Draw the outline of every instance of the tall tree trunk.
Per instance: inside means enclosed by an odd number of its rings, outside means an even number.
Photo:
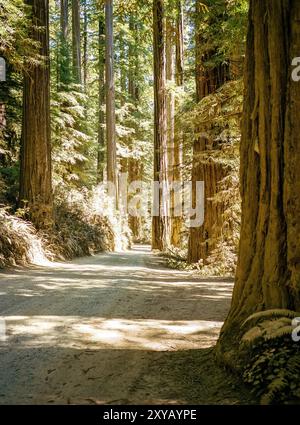
[[[222,204],[213,202],[212,198],[217,194],[219,182],[226,176],[227,172],[226,168],[219,162],[211,157],[207,161],[205,154],[213,142],[206,137],[200,137],[195,139],[193,149],[192,184],[192,203],[195,208],[196,204],[196,181],[204,181],[205,198],[204,207],[204,222],[202,226],[194,227],[190,229],[188,248],[188,263],[195,263],[201,260],[205,261],[215,247],[215,244],[211,241],[217,238],[221,232],[223,207]],[[222,64],[207,68],[205,64],[212,56],[216,52],[212,51],[203,51],[203,45],[205,45],[207,40],[203,40],[200,27],[199,26],[201,14],[201,1],[197,0],[197,10],[195,30],[196,67],[196,97],[198,102],[208,95],[213,93],[228,80],[228,66]],[[213,148],[218,150],[218,146],[214,143]]]
[[[85,92],[87,92],[87,88],[88,68],[88,19],[87,4],[87,0],[84,0],[84,18],[83,39],[83,83]]]
[[[171,245],[177,247],[181,246],[182,216],[178,216],[176,213],[176,209],[177,203],[182,203],[182,168],[183,164],[182,151],[182,146],[183,134],[179,127],[176,128],[176,118],[175,121],[174,146],[173,163],[173,182],[178,182],[181,186],[180,194],[179,192],[176,196],[173,191],[171,195]],[[183,9],[181,0],[176,0],[176,12],[175,35],[175,47],[176,51],[175,60],[175,75],[176,85],[183,88],[184,80],[184,44],[183,21]],[[175,108],[176,110],[176,103]]]
[[[123,31],[121,34],[120,41],[120,46],[119,44],[120,50],[119,66],[120,70],[120,86],[121,90],[120,97],[120,103],[123,107],[126,101],[126,97],[125,93],[126,93],[127,72],[125,65],[127,60],[126,53],[126,44],[124,39],[125,35]]]
[[[237,345],[242,321],[249,315],[257,311],[274,308],[287,308],[296,310],[300,308],[300,244],[299,240],[300,224],[299,220],[300,208],[300,155],[299,142],[300,126],[299,113],[300,83],[294,82],[291,77],[292,72],[291,65],[293,57],[299,56],[300,46],[300,3],[296,0],[282,0],[270,1],[250,0],[250,6],[245,71],[245,91],[241,146],[241,172],[242,219],[238,266],[231,308],[223,328],[218,347],[219,353],[230,362],[234,361],[230,351]]]
[[[80,0],[72,0],[72,40],[73,62],[73,79],[76,84],[82,84],[81,58],[81,48],[80,13]]]
[[[176,60],[176,82],[177,86],[183,86],[184,82],[184,24],[183,17],[184,19],[182,2],[181,0],[177,0],[176,3]]]
[[[98,144],[97,167],[97,183],[103,182],[104,176],[105,145],[105,114],[104,110],[105,98],[105,23],[104,14],[101,14],[99,18],[99,36],[98,40],[99,46],[98,50],[99,58],[99,91],[98,95],[99,99],[98,110]]]
[[[31,13],[32,31],[31,36],[34,41],[39,43],[39,53],[44,59],[45,63],[37,65],[35,63],[24,75],[23,108],[22,140],[21,151],[20,194],[20,198],[21,204],[26,205],[29,209],[29,217],[37,228],[45,228],[52,225],[53,210],[52,197],[51,168],[50,116],[50,78],[49,55],[49,5],[48,0],[27,0],[26,3],[32,8],[30,12]]]
[[[139,39],[139,35],[134,14],[131,14],[129,26],[130,28],[132,38],[134,41],[129,43],[128,57],[129,61],[128,84],[128,93],[131,101],[136,109],[137,108],[140,100],[139,95],[139,67],[140,61],[138,53]],[[142,181],[143,173],[143,165],[140,158],[134,157],[134,147],[131,139],[129,146],[131,153],[131,157],[129,157],[127,162],[128,178],[128,183],[130,184],[137,181]],[[133,239],[136,243],[142,241],[142,219],[141,217],[129,214],[128,223],[130,229],[132,233]],[[133,195],[128,195],[128,203],[129,203]],[[135,129],[138,133],[138,128]]]
[[[106,71],[106,127],[107,149],[107,181],[115,185],[114,193],[110,194],[113,196],[117,196],[117,174],[116,151],[116,141],[115,118],[115,94],[114,71],[114,49],[113,26],[113,0],[106,0],[105,6],[106,28],[106,55],[105,59]]]
[[[166,112],[166,96],[165,92],[166,88],[165,61],[164,21],[164,0],[153,0],[153,40],[154,62],[154,182],[162,183],[163,182],[167,183],[168,179],[167,171],[168,169],[167,155]],[[158,209],[152,219],[152,248],[162,250],[166,247],[168,240],[168,220],[166,208],[165,198],[162,190],[160,189],[158,194],[157,205],[153,205]]]
[[[168,165],[168,175],[169,181],[171,184],[173,180],[174,164],[174,127],[175,105],[174,88],[170,87],[169,88],[166,94],[167,127],[167,143]],[[167,17],[166,20],[166,78],[168,85],[173,86],[175,82],[174,61],[175,57],[174,52],[175,54],[174,46],[175,48],[174,37],[174,25],[173,21],[171,17]]]
[[[60,5],[60,47],[59,70],[59,86],[63,91],[69,83],[70,84],[71,80],[70,69],[70,61],[68,41],[69,24],[68,13],[68,0],[61,0]]]

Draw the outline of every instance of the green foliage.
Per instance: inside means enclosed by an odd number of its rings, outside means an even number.
[[[253,321],[257,322],[262,319],[263,320],[273,318],[285,318],[292,319],[296,317],[300,317],[300,313],[295,312],[287,309],[272,309],[268,310],[257,312],[248,317],[244,322],[243,325],[244,326],[249,323]]]
[[[54,186],[58,185],[73,186],[80,186],[89,184],[88,176],[86,176],[86,169],[89,165],[88,152],[91,142],[89,135],[79,129],[76,124],[85,118],[85,109],[84,104],[87,100],[85,95],[79,91],[75,85],[70,86],[67,92],[62,91],[54,92],[52,96],[51,111],[52,121],[53,160],[54,182]]]
[[[216,52],[206,65],[214,66],[227,60],[234,54],[238,52],[241,54],[244,50],[246,33],[245,32],[248,9],[248,0],[231,0],[227,1],[221,0],[207,0],[204,2],[206,7],[201,7],[201,13],[195,16],[195,19],[199,20],[199,30],[201,38],[203,42],[202,48],[204,53],[209,51]]]
[[[0,0],[0,55],[4,57],[15,70],[23,70],[35,63],[39,62],[41,59],[37,52],[37,45],[30,37],[30,23],[28,20],[29,6],[25,5],[24,0],[12,0],[8,1],[4,0]]]
[[[295,403],[300,403],[300,348],[299,343],[293,342],[292,337],[293,326],[292,325],[292,318],[299,317],[299,313],[288,310],[275,309],[277,310],[269,310],[253,314],[244,322],[244,327],[250,327],[243,336],[241,344],[241,348],[244,358],[244,365],[243,378],[245,382],[251,386],[254,394],[260,398],[262,404]]]

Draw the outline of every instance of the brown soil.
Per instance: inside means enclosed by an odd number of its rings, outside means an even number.
[[[67,263],[55,263],[42,267],[9,271],[0,274],[0,317],[6,321],[6,338],[0,337],[0,403],[33,404],[103,404],[174,404],[248,404],[254,402],[238,379],[230,375],[215,363],[213,349],[221,327],[229,308],[233,283],[229,280],[216,278],[199,279],[186,272],[170,270],[163,266],[160,259],[151,253],[148,247],[136,246],[133,250],[121,253],[100,254],[93,257],[86,257]]]

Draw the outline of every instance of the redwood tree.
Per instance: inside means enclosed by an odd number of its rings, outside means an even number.
[[[250,4],[245,73],[245,92],[241,147],[241,172],[242,222],[238,265],[231,309],[223,328],[218,347],[224,358],[231,363],[233,358],[230,353],[240,334],[240,325],[245,318],[254,312],[274,308],[300,309],[300,220],[300,158],[299,141],[300,127],[299,112],[300,84],[291,79],[292,69],[291,64],[294,57],[299,56],[300,48],[300,4],[298,0],[275,0],[269,1],[251,0]]]
[[[39,53],[43,59],[39,64],[35,63],[24,73],[23,112],[22,137],[21,150],[20,195],[20,200],[22,204],[27,206],[29,210],[29,216],[32,222],[39,228],[51,226],[53,210],[52,199],[51,170],[50,117],[50,78],[49,55],[49,7],[48,0],[27,0],[26,2],[30,7],[30,17],[32,24],[31,36],[33,41],[37,42],[39,47]]]
[[[113,25],[113,0],[106,0],[105,7],[105,28],[106,30],[105,47],[106,86],[106,126],[107,148],[107,180],[115,185],[116,188],[117,182],[116,147],[115,100],[114,64],[114,48]]]
[[[193,149],[192,184],[193,184],[192,197],[192,203],[194,208],[196,205],[196,193],[195,189],[197,181],[203,181],[205,193],[204,210],[204,221],[203,225],[196,227],[192,227],[189,234],[188,255],[188,263],[197,263],[201,258],[204,262],[215,247],[211,240],[216,237],[222,226],[222,216],[223,208],[222,204],[213,202],[213,197],[217,194],[219,182],[225,177],[227,172],[224,166],[221,162],[216,160],[211,156],[207,159],[207,151],[212,148],[218,150],[218,143],[212,143],[211,140],[205,137],[197,137],[194,142]],[[196,5],[195,36],[195,55],[196,99],[198,102],[208,95],[212,94],[228,80],[229,74],[228,66],[221,62],[211,65],[217,50],[209,46],[209,40],[205,39],[201,31],[201,18],[203,11],[203,5],[201,0],[197,0]],[[209,22],[210,25],[216,25],[217,14],[212,13]],[[224,0],[222,0],[221,5],[225,5]],[[218,8],[220,4],[214,7]]]
[[[99,90],[98,95],[98,143],[97,166],[97,182],[99,183],[103,182],[104,174],[105,144],[105,113],[103,109],[105,102],[105,28],[104,15],[101,10],[99,18],[98,50],[99,54],[99,75],[98,86]]]
[[[73,79],[76,84],[82,84],[81,58],[81,50],[80,15],[80,0],[72,0],[72,33],[73,67]]]
[[[164,0],[153,0],[153,42],[154,64],[154,182],[168,182],[167,138],[166,111],[166,80],[165,57],[164,22]],[[160,188],[158,196],[157,215],[153,216],[152,223],[152,248],[162,250],[165,248],[168,237],[168,219],[166,210],[167,206],[164,199],[162,190]]]
[[[175,24],[175,74],[176,86],[183,88],[184,82],[184,52],[183,11],[182,0],[176,0],[175,17],[176,15]],[[183,134],[178,127],[176,128],[176,116],[174,125],[176,129],[174,135],[174,144],[172,178],[173,182],[177,182],[182,185],[183,149]],[[171,245],[177,247],[181,247],[181,235],[183,223],[182,216],[176,215],[175,210],[177,203],[181,202],[182,193],[178,193],[176,196],[172,191],[171,198]],[[175,101],[175,110],[177,105]]]
[[[64,91],[68,85],[71,81],[70,68],[70,59],[68,42],[69,22],[68,15],[69,9],[68,4],[68,0],[61,0],[60,5],[60,49],[59,72],[59,83]]]

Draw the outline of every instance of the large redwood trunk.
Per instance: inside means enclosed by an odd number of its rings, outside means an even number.
[[[116,126],[115,111],[115,92],[114,69],[114,48],[113,25],[113,0],[106,0],[105,7],[105,24],[106,34],[105,45],[106,53],[105,57],[106,77],[106,134],[107,156],[107,181],[111,183],[115,186],[114,193],[110,193],[114,197],[116,197],[118,192],[117,185],[117,174],[116,151],[116,131],[115,124]]]
[[[192,182],[192,200],[193,208],[196,204],[195,195],[196,181],[204,181],[205,198],[204,205],[204,224],[198,227],[193,227],[190,229],[188,249],[188,263],[195,263],[201,260],[205,263],[205,261],[215,247],[213,240],[217,238],[221,232],[223,206],[219,203],[212,202],[212,198],[217,194],[220,181],[226,176],[227,172],[226,168],[219,162],[213,158],[213,155],[208,155],[210,149],[219,149],[218,143],[214,143],[205,136],[195,139],[193,149]],[[206,62],[214,55],[215,51],[203,51],[203,47],[206,43],[202,36],[199,26],[199,20],[201,16],[201,2],[198,0],[197,5],[196,32],[195,36],[196,50],[196,97],[198,102],[208,95],[212,94],[228,80],[229,76],[228,66],[225,64],[220,64],[213,67],[207,67]],[[203,132],[199,128],[198,132]]]
[[[176,212],[177,203],[182,203],[183,178],[182,180],[183,156],[183,134],[179,127],[176,128],[176,115],[174,123],[175,127],[173,147],[174,147],[173,156],[173,161],[172,178],[173,182],[177,182],[182,186],[180,191],[176,196],[172,191],[171,196],[171,233],[170,237],[171,245],[177,247],[181,247],[181,235],[183,224],[183,219],[182,215],[178,215]],[[176,0],[175,21],[175,81],[177,86],[183,89],[184,81],[184,37],[183,8],[181,0]],[[175,101],[175,111],[177,105]]]
[[[242,221],[238,265],[231,310],[223,328],[219,344],[219,352],[231,363],[230,351],[237,345],[240,332],[240,325],[247,316],[256,311],[273,308],[300,309],[300,303],[300,172],[300,155],[299,142],[300,126],[299,113],[300,83],[293,82],[291,64],[294,57],[299,56],[300,46],[300,4],[298,0],[278,0],[270,1],[250,0],[248,35],[245,70],[245,93],[241,147],[241,175]]]
[[[99,52],[99,69],[98,84],[98,143],[97,166],[97,183],[103,182],[104,176],[105,147],[105,114],[104,110],[105,104],[105,28],[104,15],[102,12],[99,18],[98,50]]]
[[[138,107],[140,99],[139,86],[139,71],[140,59],[138,54],[139,36],[139,32],[135,20],[134,13],[130,17],[130,29],[132,32],[134,41],[129,44],[128,56],[130,67],[128,75],[128,89],[130,100],[136,109]],[[129,144],[131,155],[128,159],[128,183],[130,183],[143,180],[143,164],[141,158],[134,158],[134,147],[131,140]],[[128,224],[132,232],[133,239],[135,242],[139,242],[143,240],[143,220],[140,216],[132,214],[129,211]],[[133,195],[128,195],[128,204],[131,200]]]
[[[45,228],[52,225],[53,206],[52,201],[51,164],[50,119],[50,79],[49,56],[49,29],[48,0],[28,0],[27,4],[31,6],[32,33],[31,35],[32,39],[40,44],[39,54],[44,58],[44,63],[37,65],[33,65],[24,75],[23,108],[23,118],[21,152],[20,193],[20,199],[21,205],[26,206],[29,210],[29,217],[37,228]]]
[[[153,0],[153,21],[154,73],[154,181],[159,182],[168,182],[167,139],[166,112],[166,80],[165,57],[164,24],[164,0]],[[159,207],[159,214],[152,219],[152,249],[164,250],[168,242],[169,233],[167,211],[167,205],[163,196],[162,190],[159,190],[159,201],[157,207]]]

